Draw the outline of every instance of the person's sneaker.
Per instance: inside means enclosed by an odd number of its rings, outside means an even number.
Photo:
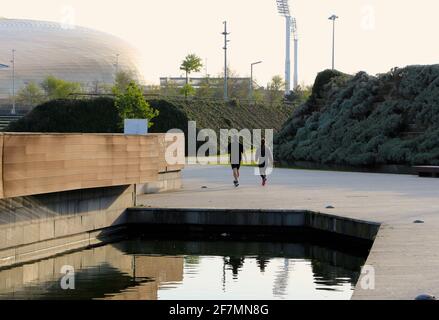
[[[239,182],[238,181],[234,181],[234,186],[237,187],[239,186]]]

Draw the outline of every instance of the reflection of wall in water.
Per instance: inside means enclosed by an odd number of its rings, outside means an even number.
[[[62,275],[60,272],[63,265],[74,266],[77,279],[83,278],[90,272],[96,274],[96,282],[101,282],[98,275],[110,269],[114,281],[106,281],[104,293],[112,294],[104,298],[115,299],[157,299],[157,291],[161,282],[175,282],[182,281],[183,275],[183,257],[154,257],[126,255],[111,245],[104,246],[63,255],[16,267],[0,270],[0,298],[15,295],[24,297],[29,289],[36,284],[44,289],[40,293],[46,291],[47,295],[56,297],[56,294],[68,294],[60,289],[59,285]],[[139,281],[149,278],[151,282],[134,282],[134,275]],[[127,281],[122,278],[132,279]],[[93,295],[93,291],[88,294]]]
[[[314,274],[324,282],[328,284],[335,285],[340,284],[340,278],[347,278],[352,279],[355,283],[358,278],[361,270],[360,269],[365,262],[365,257],[357,257],[333,250],[329,250],[319,247],[311,247],[308,248],[310,257],[312,257],[312,269]]]
[[[155,281],[140,283],[137,286],[131,287],[124,291],[113,295],[106,299],[117,300],[157,300],[158,296],[157,294],[160,286],[163,283],[181,282],[183,279],[184,257],[162,257],[140,256],[133,256],[133,276],[139,280],[149,278]]]

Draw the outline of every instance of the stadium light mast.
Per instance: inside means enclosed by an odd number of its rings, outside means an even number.
[[[298,84],[298,41],[297,26],[296,19],[291,16],[288,0],[276,0],[277,4],[278,11],[281,16],[285,17],[286,23],[286,48],[285,71],[285,94],[288,94],[291,90],[291,35],[293,32],[294,38],[294,54],[295,52],[294,61],[294,81],[293,85],[295,89]]]
[[[292,20],[292,28],[294,44],[294,72],[293,85],[293,89],[296,89],[298,86],[298,35],[296,18],[293,17]]]

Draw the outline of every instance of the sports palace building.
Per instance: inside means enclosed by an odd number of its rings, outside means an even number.
[[[123,40],[111,35],[91,29],[80,27],[66,27],[59,23],[41,21],[9,19],[0,18],[0,100],[9,99],[12,95],[13,89],[13,78],[15,78],[15,92],[30,82],[40,83],[49,75],[66,80],[81,83],[84,88],[93,88],[97,83],[104,84],[112,84],[117,70],[131,71],[138,81],[143,82],[140,65],[141,61],[138,52]],[[12,66],[13,49],[15,57],[15,77],[13,77]]]

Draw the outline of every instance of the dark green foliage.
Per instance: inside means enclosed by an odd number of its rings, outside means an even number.
[[[194,100],[186,102],[173,102],[165,100],[148,100],[150,107],[159,111],[159,115],[154,120],[154,125],[149,130],[154,133],[165,132],[171,129],[180,129],[187,133],[187,125],[190,120],[197,121],[197,129],[208,128],[215,130],[219,136],[219,129],[273,129],[278,130],[282,126],[291,110],[288,106],[269,107],[264,105],[235,105],[218,102],[208,102],[201,100]],[[117,133],[122,131],[119,127],[120,118],[112,98],[98,98],[90,100],[57,100],[40,105],[22,119],[10,125],[7,131],[18,132],[86,132],[103,133],[112,132]]]
[[[18,121],[11,123],[6,131],[13,132],[57,132],[70,133],[74,132],[95,133],[116,133],[121,131],[118,126],[119,117],[112,98],[98,98],[93,100],[54,100],[43,104],[35,108],[27,115]]]
[[[297,160],[357,166],[370,166],[380,164],[400,164],[404,165],[423,164],[439,164],[439,65],[431,66],[410,66],[403,69],[393,69],[391,72],[373,77],[361,72],[353,77],[327,70],[318,75],[311,96],[306,103],[297,108],[275,138],[275,153],[278,160],[293,161]]]
[[[151,121],[159,115],[159,111],[153,108],[147,103],[139,86],[133,81],[128,84],[125,91],[119,91],[116,86],[114,89],[115,95],[115,106],[118,111],[120,119],[119,127],[123,128],[125,119],[148,119],[148,126],[152,127],[154,123]]]
[[[319,73],[316,78],[315,81],[314,85],[312,89],[312,95],[316,97],[314,98],[319,98],[323,97],[324,93],[325,86],[334,78],[337,77],[344,76],[344,74],[336,70],[332,70],[328,69]]]

